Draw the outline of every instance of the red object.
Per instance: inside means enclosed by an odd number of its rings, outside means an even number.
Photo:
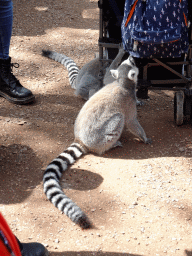
[[[1,213],[0,214],[0,255],[3,256],[21,256],[21,254],[19,246],[17,241],[14,235],[10,229],[6,221],[3,217]]]

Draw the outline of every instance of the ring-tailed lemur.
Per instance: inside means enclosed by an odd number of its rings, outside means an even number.
[[[42,50],[42,55],[46,57],[50,58],[62,64],[67,68],[68,72],[70,85],[71,85],[74,90],[75,88],[75,94],[80,96],[84,99],[87,100],[96,92],[101,88],[101,84],[99,75],[100,71],[100,65],[99,58],[96,58],[87,63],[83,66],[81,70],[80,71],[76,63],[70,58],[62,54],[56,52],[44,50]],[[102,85],[106,85],[112,81],[113,81],[113,79],[110,72],[111,69],[116,69],[119,65],[125,53],[125,52],[122,47],[121,47],[115,59],[114,59],[109,67],[107,67],[107,61],[104,67],[104,84]],[[105,75],[106,68],[107,70],[106,74]]]
[[[79,158],[83,155],[92,152],[97,154],[101,154],[118,144],[119,139],[125,125],[131,133],[137,136],[146,143],[151,143],[151,140],[147,138],[143,129],[137,120],[136,101],[136,94],[135,90],[138,74],[138,69],[135,65],[133,59],[130,57],[120,65],[117,70],[111,70],[111,74],[117,80],[105,86],[93,95],[84,105],[78,115],[75,122],[74,129],[75,140],[69,147],[49,164],[45,171],[43,179],[44,187],[44,191],[47,197],[57,208],[63,212],[74,222],[78,224],[84,229],[91,227],[91,223],[79,207],[70,199],[65,195],[60,186],[59,181],[63,172]]]

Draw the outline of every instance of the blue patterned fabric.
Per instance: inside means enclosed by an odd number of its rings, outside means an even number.
[[[140,58],[141,57],[154,57],[161,58],[180,57],[182,53],[187,53],[189,44],[188,39],[188,30],[187,23],[188,11],[187,0],[125,0],[124,16],[121,27],[122,35],[122,39],[123,45],[125,50],[129,52],[132,56]],[[126,24],[129,15],[130,21]],[[129,13],[133,11],[132,15]]]

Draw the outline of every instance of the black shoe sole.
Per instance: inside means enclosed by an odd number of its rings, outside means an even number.
[[[37,254],[43,256],[49,256],[49,252],[44,246],[44,252],[40,251],[42,252],[37,251],[37,252],[34,251],[33,253],[34,247],[35,249],[34,244],[31,248],[31,246],[25,246],[27,245],[31,245],[29,244],[22,244],[24,248],[23,249],[22,251],[21,249],[21,254],[22,256],[31,255],[35,255]]]
[[[20,104],[21,105],[31,103],[35,101],[35,96],[33,95],[30,96],[22,99],[23,98],[14,98],[6,94],[1,91],[0,92],[0,96],[4,97],[6,99],[12,103],[16,104]]]

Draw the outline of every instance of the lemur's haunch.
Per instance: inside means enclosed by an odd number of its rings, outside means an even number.
[[[111,73],[115,80],[115,81],[105,86],[93,95],[84,105],[78,115],[74,127],[74,132],[75,138],[73,143],[62,153],[49,164],[44,174],[43,180],[45,193],[47,197],[57,208],[63,212],[74,222],[78,224],[84,229],[91,227],[91,224],[87,217],[75,203],[65,195],[60,186],[59,181],[63,172],[79,158],[84,154],[91,153],[101,154],[118,144],[118,141],[122,133],[124,126],[132,133],[137,136],[146,143],[151,143],[151,140],[147,138],[143,129],[137,120],[136,101],[136,86],[138,74],[138,69],[135,65],[134,60],[130,57],[120,65],[117,70],[111,70]]]

